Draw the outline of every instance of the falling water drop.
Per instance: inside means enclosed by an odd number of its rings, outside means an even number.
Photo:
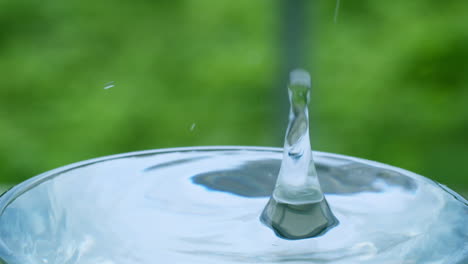
[[[337,0],[336,2],[334,17],[334,23],[336,24],[338,20],[340,5],[340,0]]]
[[[194,131],[195,127],[196,127],[196,123],[192,123],[189,129],[191,132]]]
[[[116,85],[114,83],[116,82],[112,81],[107,83],[106,82],[104,89],[106,90],[114,87]]]
[[[310,97],[310,76],[305,70],[294,70],[290,75],[290,83],[288,88],[290,104],[289,122],[285,138],[282,163],[273,193],[261,216],[262,222],[273,229],[278,236],[288,239],[300,239],[313,237],[321,235],[339,223],[331,211],[320,187],[312,155],[309,133],[308,105]]]

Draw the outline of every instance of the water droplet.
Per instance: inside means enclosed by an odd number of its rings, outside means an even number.
[[[336,3],[334,17],[334,23],[336,24],[338,20],[340,5],[340,0],[336,0]]]
[[[104,89],[106,90],[114,87],[116,85],[114,83],[116,82],[112,81],[107,83],[106,82]]]
[[[192,123],[192,125],[190,127],[190,131],[194,131],[195,127],[196,127],[196,123]]]

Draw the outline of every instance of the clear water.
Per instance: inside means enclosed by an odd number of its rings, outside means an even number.
[[[311,189],[309,195],[297,195],[297,192],[289,196],[294,199],[282,199],[283,197],[277,198],[274,193],[262,213],[260,220],[265,224],[273,229],[278,236],[287,239],[302,239],[315,237],[323,234],[328,230],[338,224],[338,222],[330,210],[329,206],[322,193],[316,189]],[[322,198],[319,200],[315,200],[319,194]]]
[[[310,75],[304,70],[294,70],[290,76],[290,83],[288,87],[290,105],[289,122],[285,137],[282,162],[274,191],[260,218],[263,223],[273,229],[278,236],[287,239],[300,239],[309,238],[324,234],[328,230],[337,225],[338,221],[331,211],[321,190],[311,150],[309,134],[309,127],[308,106],[310,99]]]
[[[430,180],[403,170],[364,160],[323,153],[314,153],[319,180],[331,210],[339,220],[339,224],[324,235],[312,239],[290,240],[279,238],[271,229],[260,222],[259,218],[274,189],[282,157],[282,149],[240,148],[191,148],[128,154],[85,162],[58,169],[32,179],[12,189],[0,198],[0,258],[7,264],[119,264],[188,263],[192,264],[223,263],[305,263],[363,264],[425,263],[468,264],[468,206],[466,200]]]

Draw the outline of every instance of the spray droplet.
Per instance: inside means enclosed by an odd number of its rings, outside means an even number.
[[[334,18],[334,23],[336,24],[338,20],[340,5],[340,0],[337,0],[336,3]]]
[[[106,90],[114,87],[115,86],[114,83],[116,82],[112,81],[107,83],[106,82],[104,89]]]
[[[194,131],[195,127],[196,127],[196,123],[192,123],[192,125],[190,127],[190,131]]]
[[[294,70],[290,75],[289,93],[290,107],[289,122],[285,138],[282,162],[275,188],[272,195],[261,216],[262,222],[273,229],[278,236],[288,239],[300,239],[318,236],[323,234],[338,223],[337,219],[333,215],[321,190],[312,156],[309,133],[308,105],[310,98],[310,76],[305,70]]]

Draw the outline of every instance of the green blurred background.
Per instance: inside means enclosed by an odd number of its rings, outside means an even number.
[[[466,195],[468,191],[468,107],[468,2],[452,0],[397,0],[393,1],[341,0],[337,14],[335,0],[300,1],[296,0],[226,0],[118,1],[0,0],[0,183],[3,189],[37,174],[65,164],[105,155],[145,149],[202,145],[241,145],[282,146],[282,135],[286,127],[287,101],[285,79],[289,69],[298,65],[312,72],[314,85],[311,112],[313,149],[356,156],[391,164],[430,177]],[[103,89],[111,80],[116,87]]]

